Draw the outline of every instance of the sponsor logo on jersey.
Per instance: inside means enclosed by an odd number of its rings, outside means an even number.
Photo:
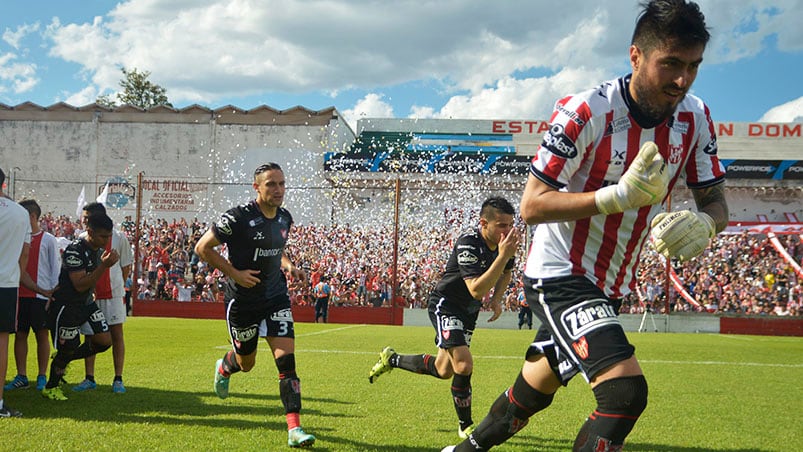
[[[620,323],[613,308],[603,299],[592,299],[571,307],[561,315],[561,320],[565,329],[574,341],[594,330],[607,325]]]
[[[248,341],[254,338],[258,333],[258,329],[257,325],[253,325],[243,328],[239,328],[231,327],[231,333],[232,337],[235,341],[239,343]]]
[[[451,316],[453,317],[443,317],[441,320],[441,328],[443,331],[458,330],[462,330],[464,326],[463,322],[459,318]]]
[[[587,359],[589,355],[589,349],[587,341],[585,335],[578,340],[572,343],[572,347],[577,355],[583,360]]]
[[[605,131],[604,136],[609,136],[629,129],[632,125],[628,117],[624,117],[615,119],[608,124]]]
[[[472,265],[478,263],[478,257],[474,254],[466,250],[461,252],[457,254],[457,260],[459,265]]]
[[[102,311],[99,310],[95,310],[90,316],[90,321],[93,322],[101,322],[106,320],[104,315]]]
[[[688,133],[689,126],[689,122],[680,121],[676,121],[678,122],[674,122],[671,126],[672,129],[679,133],[684,134]]]
[[[80,327],[74,327],[72,328],[59,328],[59,337],[60,343],[64,343],[66,341],[71,340],[79,336],[80,331]]]
[[[703,150],[704,153],[708,155],[716,155],[718,150],[717,141],[715,136],[711,136],[711,141],[707,144]]]
[[[577,156],[578,152],[574,143],[564,132],[566,132],[562,124],[553,124],[548,131],[544,133],[543,137],[542,146],[554,154],[564,158],[573,158]]]
[[[77,267],[82,265],[82,261],[80,257],[76,255],[77,253],[66,250],[65,253],[65,263],[67,267]]]
[[[231,235],[232,233],[231,225],[230,223],[234,220],[229,213],[224,213],[221,218],[216,224],[217,229],[224,235]]]
[[[457,249],[472,249],[472,250],[476,249],[476,247],[472,245],[468,245],[460,244],[457,247]]]
[[[292,322],[293,320],[292,312],[290,308],[286,308],[276,312],[271,315],[271,320],[276,321],[288,321]]]
[[[558,370],[561,375],[565,375],[569,373],[573,368],[573,367],[572,363],[568,360],[566,359],[562,359],[558,364]]]
[[[557,110],[570,118],[574,122],[580,126],[584,126],[585,122],[578,114],[577,112],[570,110],[566,108],[561,104],[557,104]]]
[[[669,147],[669,160],[668,158],[670,164],[677,164],[681,161],[683,153],[683,145],[674,145],[670,144]]]
[[[263,257],[273,257],[277,256],[281,254],[282,250],[281,248],[270,248],[272,249],[255,248],[253,259],[253,261],[257,261],[258,258]]]
[[[256,218],[249,221],[249,226],[254,227],[264,222],[263,218],[259,217],[261,218]]]

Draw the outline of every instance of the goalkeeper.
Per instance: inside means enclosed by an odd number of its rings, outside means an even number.
[[[551,404],[558,389],[579,373],[590,386],[597,404],[574,438],[572,451],[619,451],[647,405],[648,385],[618,317],[621,299],[632,290],[642,249],[652,232],[656,247],[662,254],[687,261],[703,251],[713,236],[727,225],[728,211],[723,193],[724,169],[718,159],[714,125],[704,102],[689,93],[710,36],[698,4],[684,0],[653,0],[643,5],[631,42],[629,57],[632,73],[581,93],[564,97],[555,104],[550,127],[530,164],[530,173],[521,202],[520,214],[527,224],[534,225],[533,240],[524,270],[525,296],[541,326],[527,348],[525,361],[513,384],[498,397],[483,420],[463,443],[443,450],[465,451],[486,450],[507,440]],[[692,191],[697,210],[661,213],[666,196],[681,177]]]

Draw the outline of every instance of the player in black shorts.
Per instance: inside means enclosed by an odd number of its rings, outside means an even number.
[[[111,337],[109,327],[103,314],[94,301],[93,292],[95,285],[104,272],[118,261],[119,255],[115,250],[105,251],[106,243],[111,240],[113,221],[106,214],[94,214],[87,218],[87,234],[85,238],[76,239],[64,250],[57,289],[53,294],[53,302],[48,308],[49,326],[54,344],[57,352],[51,363],[49,379],[42,391],[43,396],[49,399],[62,401],[67,399],[59,386],[68,364],[71,360],[82,359],[107,350],[111,345]],[[94,333],[80,345],[80,327],[87,321]]]
[[[288,428],[288,445],[292,447],[310,447],[316,441],[314,436],[304,432],[300,425],[301,396],[299,379],[296,373],[294,349],[294,324],[284,269],[293,278],[307,279],[304,271],[293,264],[283,251],[293,222],[290,212],[281,207],[285,193],[285,176],[280,166],[274,162],[259,166],[255,171],[253,185],[257,195],[255,200],[228,210],[205,232],[196,245],[195,250],[199,257],[224,273],[229,278],[225,288],[227,325],[233,349],[216,362],[214,374],[214,392],[221,398],[227,398],[230,375],[240,371],[247,372],[254,368],[259,337],[265,337],[272,351],[279,376],[279,393],[285,409]],[[223,243],[228,246],[228,259],[224,258],[215,248]]]
[[[428,306],[430,319],[436,332],[435,342],[439,349],[436,358],[428,354],[400,355],[388,346],[380,354],[380,358],[368,374],[371,384],[382,374],[398,368],[443,379],[452,378],[451,391],[459,422],[458,435],[465,439],[474,428],[471,412],[471,377],[473,370],[473,359],[469,348],[483,299],[493,288],[490,304],[494,312],[489,321],[495,321],[502,312],[501,301],[510,280],[515,261],[514,257],[519,246],[520,234],[514,226],[514,208],[505,198],[491,197],[483,202],[480,212],[479,227],[460,236],[456,242],[440,280],[430,295]]]
[[[717,157],[715,127],[705,102],[690,92],[710,36],[698,4],[687,0],[651,0],[642,4],[628,52],[632,73],[557,101],[548,131],[532,160],[520,207],[521,218],[532,227],[533,240],[524,270],[525,297],[541,324],[512,385],[500,394],[470,437],[458,445],[445,448],[442,452],[484,451],[505,442],[551,404],[558,390],[579,374],[590,387],[597,405],[579,429],[571,449],[575,452],[617,452],[623,450],[625,440],[648,405],[648,384],[618,316],[621,299],[633,290],[641,252],[651,234],[656,250],[666,257],[688,260],[702,253],[716,234],[728,225],[728,209],[724,194],[725,169]],[[697,210],[662,211],[668,195],[681,179],[691,191]]]

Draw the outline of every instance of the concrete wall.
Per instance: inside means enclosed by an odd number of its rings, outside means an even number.
[[[0,167],[7,173],[8,193],[16,199],[28,197],[38,200],[44,211],[74,216],[81,187],[86,187],[86,201],[94,200],[109,178],[115,178],[129,184],[130,201],[118,209],[110,209],[111,216],[119,222],[127,215],[134,215],[136,198],[132,187],[136,187],[138,173],[144,172],[145,178],[183,180],[210,184],[205,193],[196,194],[201,201],[188,212],[149,211],[143,199],[144,212],[158,218],[199,217],[214,218],[224,209],[253,197],[252,172],[260,164],[272,160],[283,166],[288,180],[287,204],[298,222],[328,221],[331,209],[316,208],[327,204],[322,156],[325,152],[342,151],[354,140],[353,132],[334,109],[312,112],[299,107],[282,113],[267,109],[245,112],[238,109],[215,111],[199,108],[182,111],[159,109],[147,112],[126,107],[119,111],[67,109],[45,111],[41,107],[19,106],[14,110],[0,109]]]

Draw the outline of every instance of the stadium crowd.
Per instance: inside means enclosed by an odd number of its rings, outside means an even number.
[[[686,263],[670,262],[684,290],[703,306],[699,307],[682,297],[670,284],[670,303],[667,307],[665,285],[666,263],[648,244],[638,271],[638,289],[623,300],[622,313],[642,313],[647,305],[661,312],[696,312],[789,316],[801,315],[803,288],[800,277],[771,244],[766,234],[744,233],[718,235],[702,255]],[[345,225],[332,226],[310,224],[295,226],[287,252],[308,274],[308,282],[289,281],[291,298],[296,305],[314,304],[311,290],[325,274],[332,289],[331,303],[336,306],[390,306],[394,232],[392,226],[368,228]],[[137,298],[184,301],[222,302],[223,275],[218,271],[207,267],[193,251],[195,243],[208,226],[204,221],[181,219],[173,222],[162,219],[144,221],[141,230]],[[445,226],[399,228],[398,288],[397,305],[424,309],[430,291],[436,283],[454,242],[461,230],[474,224],[471,215],[444,215]],[[42,229],[68,240],[80,232],[80,225],[69,217],[47,214],[42,217]],[[522,290],[520,274],[524,252],[522,247],[504,306],[507,311],[518,311],[518,293]],[[803,246],[800,235],[784,235],[777,237],[795,262],[803,262]],[[133,244],[136,224],[129,217],[120,224]],[[134,285],[130,279],[126,284],[126,291]]]

